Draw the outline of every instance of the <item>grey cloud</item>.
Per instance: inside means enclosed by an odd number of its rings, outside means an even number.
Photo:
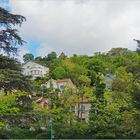
[[[98,51],[107,51],[113,47],[127,47],[130,49],[135,49],[136,44],[133,42],[133,38],[140,39],[140,5],[140,1],[136,0],[131,1],[129,0],[67,0],[19,0],[10,0],[10,4],[12,8],[13,12],[18,13],[23,15],[27,18],[27,22],[22,26],[21,32],[26,40],[33,39],[37,39],[42,43],[37,49],[38,55],[45,55],[51,51],[55,51],[59,53],[63,51],[69,55],[74,53],[83,54],[88,54],[90,55]]]

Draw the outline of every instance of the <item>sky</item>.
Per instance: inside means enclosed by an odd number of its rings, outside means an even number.
[[[135,50],[136,48],[136,42],[133,41],[133,39],[140,39],[140,0],[0,0],[0,5],[7,7],[12,13],[16,14],[20,14],[26,17],[27,21],[23,23],[22,27],[19,30],[22,37],[27,43],[24,46],[20,47],[19,55],[23,55],[26,53],[32,53],[36,56],[45,56],[52,51],[56,51],[59,55],[62,51],[67,55],[77,54],[86,55],[92,55],[96,52],[106,52],[112,48],[119,47],[130,48],[128,49]]]

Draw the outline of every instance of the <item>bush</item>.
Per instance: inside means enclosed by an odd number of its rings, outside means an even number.
[[[27,129],[15,128],[10,129],[12,130],[1,130],[0,133],[0,138],[3,139],[21,139],[34,138],[35,134],[35,132],[32,132]]]
[[[42,133],[40,133],[36,135],[36,139],[50,139],[50,133],[44,132]]]

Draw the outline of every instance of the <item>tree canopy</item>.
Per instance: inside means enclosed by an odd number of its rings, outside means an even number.
[[[0,34],[0,49],[4,51],[6,54],[10,55],[12,53],[16,53],[17,51],[17,47],[16,49],[15,45],[23,45],[24,42],[20,36],[19,37],[18,30],[13,27],[16,25],[22,26],[20,25],[26,20],[25,17],[21,16],[22,15],[17,15],[9,13],[8,11],[1,7],[0,8],[0,27],[1,25]]]
[[[23,58],[24,62],[32,60],[34,60],[34,55],[30,53],[25,53],[27,54],[23,55]]]

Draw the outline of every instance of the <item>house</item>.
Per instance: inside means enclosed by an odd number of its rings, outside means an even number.
[[[41,104],[41,105],[44,109],[45,106],[46,108],[48,104],[46,99],[42,97],[38,99],[37,98],[36,103]]]
[[[57,80],[51,79],[44,84],[43,85],[47,88],[52,88],[54,92],[56,89],[60,89],[59,90],[61,94],[65,89],[66,88],[76,89],[76,87],[71,80],[72,79],[67,79]]]
[[[78,103],[80,104],[77,103],[74,108],[73,110],[74,110],[76,115],[80,120],[85,121],[87,122],[89,118],[89,112],[91,107],[91,103],[87,101],[83,101],[83,102]]]
[[[73,89],[73,91],[76,91],[76,87],[71,80],[72,79],[67,79],[57,80],[52,79],[48,80],[45,84],[42,84],[48,88],[52,88],[52,92],[53,90],[55,94],[55,90],[58,89],[59,89],[60,92],[59,93],[60,97],[61,95],[65,89],[66,88],[68,87],[69,88]],[[88,121],[89,116],[89,112],[91,105],[90,101],[89,103],[88,100],[84,99],[82,102],[78,103],[74,103],[72,109],[71,107],[70,111],[74,112],[76,116],[79,120]]]
[[[89,118],[89,113],[91,106],[91,104],[88,100],[84,99],[84,101],[79,103],[80,104],[76,104],[75,107],[75,112],[77,117],[81,120],[85,120],[87,122]],[[109,73],[105,75],[105,84],[107,89],[111,89],[112,87],[113,80],[115,79],[116,75],[114,74]]]
[[[70,88],[75,89],[76,87],[71,80],[72,79],[61,79],[63,80],[58,80],[56,81],[59,89],[63,88],[63,86],[69,87]]]
[[[23,74],[28,76],[32,76],[34,80],[36,77],[43,77],[44,75],[49,73],[49,68],[41,65],[35,62],[31,61],[29,61],[25,62],[22,66],[23,72]]]
[[[115,78],[115,75],[113,74],[106,74],[105,79],[106,88],[109,89],[113,88],[112,87],[112,83]]]

